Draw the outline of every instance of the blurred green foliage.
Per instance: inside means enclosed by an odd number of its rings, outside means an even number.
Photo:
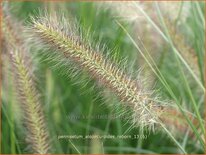
[[[112,108],[107,104],[119,104],[117,98],[109,99],[105,99],[102,88],[94,87],[94,81],[88,81],[88,84],[78,82],[83,77],[72,78],[62,75],[65,70],[54,70],[50,68],[50,64],[46,61],[41,63],[42,58],[37,54],[37,58],[35,62],[37,65],[36,75],[38,79],[37,86],[42,95],[41,99],[43,105],[51,141],[53,153],[71,153],[75,154],[80,153],[112,153],[179,153],[180,151],[165,133],[160,131],[150,132],[145,131],[146,139],[112,139],[98,140],[80,139],[74,140],[62,139],[58,139],[58,135],[89,135],[93,134],[108,135],[119,135],[128,134],[133,136],[141,134],[138,128],[134,128],[126,133],[124,132],[132,125],[124,120],[118,119],[71,119],[70,116],[86,116],[111,115],[117,113],[121,107]],[[110,49],[118,49],[113,52],[119,60],[128,57],[129,63],[136,59],[141,59],[136,49],[125,33],[118,25],[108,9],[97,8],[94,4],[99,2],[52,2],[59,7],[57,13],[62,13],[75,18],[80,22],[80,27],[94,31],[93,40],[94,44],[99,42],[98,39]],[[17,102],[12,99],[12,95],[8,95],[10,99],[6,100],[2,99],[2,148],[1,153],[24,153],[29,151],[25,142],[25,137],[23,127],[16,122],[15,115],[12,108]],[[182,81],[177,64],[176,66],[174,56],[169,47],[165,46],[159,52],[168,51],[165,55],[160,68],[161,71],[179,100],[183,100],[192,109],[188,92]],[[204,44],[204,29],[200,27],[203,26],[196,17],[196,10],[192,7],[191,13],[188,19],[187,23],[191,30],[195,34],[189,35],[192,47],[194,47],[198,57],[202,80],[203,82],[203,68],[204,64],[203,57],[205,53]],[[49,3],[37,2],[10,2],[12,14],[19,20],[23,21],[27,25],[30,20],[29,16],[38,16],[39,12],[50,5]],[[196,141],[188,140],[185,147],[188,153],[203,153],[202,150],[195,146]],[[170,98],[170,96],[159,81],[157,80],[156,88],[161,90],[161,94],[166,98]],[[198,92],[194,91],[195,102],[202,108],[203,104]],[[129,32],[132,33],[132,25],[122,22]],[[198,86],[191,84],[192,90],[197,90]],[[183,137],[177,138],[180,143],[184,143]],[[136,65],[136,70],[141,67]],[[80,76],[88,76],[86,73]],[[9,89],[8,94],[13,90]],[[36,52],[34,48],[32,53]],[[202,8],[203,14],[205,9]],[[205,4],[201,3],[201,7]]]

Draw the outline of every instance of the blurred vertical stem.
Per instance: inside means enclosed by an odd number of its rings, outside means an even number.
[[[15,121],[14,123],[13,107],[12,96],[11,98],[12,94],[10,90],[9,93],[9,97],[10,95],[9,100],[9,104],[8,102],[9,106],[8,104],[9,110],[10,117],[9,115],[9,117],[11,122],[10,127],[10,139],[11,145],[10,143],[11,154],[15,154],[16,153],[15,144],[15,140],[14,129],[14,125]]]

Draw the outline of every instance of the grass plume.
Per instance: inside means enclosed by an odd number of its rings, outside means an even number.
[[[111,89],[119,98],[124,104],[126,106],[131,108],[133,112],[133,120],[135,125],[142,127],[150,127],[158,122],[158,118],[161,112],[157,110],[159,107],[152,99],[152,93],[146,92],[142,89],[140,81],[135,81],[122,70],[118,65],[113,63],[108,57],[106,57],[96,49],[92,48],[90,44],[86,43],[85,39],[76,31],[76,27],[73,28],[69,25],[67,23],[63,17],[61,20],[56,16],[51,17],[47,16],[37,19],[33,19],[31,31],[33,34],[32,38],[36,41],[46,46],[51,49],[55,48],[57,54],[63,56],[66,61],[70,61],[70,60],[81,67],[81,69],[88,71],[92,77],[101,82],[101,84]]]
[[[24,116],[24,122],[27,129],[27,135],[26,141],[29,143],[33,153],[44,154],[49,152],[49,147],[48,136],[44,120],[44,117],[39,97],[40,96],[35,87],[35,84],[33,78],[34,76],[32,70],[31,71],[32,66],[28,51],[23,44],[22,38],[19,33],[18,29],[22,29],[19,24],[14,21],[10,15],[6,11],[3,17],[3,30],[4,46],[8,55],[10,56],[11,63],[13,67],[12,66],[12,71],[15,78],[15,82],[17,89],[17,94]]]
[[[111,89],[119,98],[122,102],[132,110],[132,114],[133,122],[134,126],[145,127],[152,127],[156,123],[163,123],[172,130],[177,125],[179,130],[183,133],[189,128],[183,117],[176,108],[163,105],[158,103],[158,97],[154,97],[154,95],[149,91],[143,88],[141,79],[137,80],[132,79],[130,75],[129,77],[124,70],[120,68],[117,64],[113,63],[112,60],[105,56],[97,50],[95,50],[82,38],[78,34],[75,29],[70,26],[65,24],[64,17],[60,23],[55,15],[52,19],[48,17],[37,19],[39,20],[33,19],[33,24],[32,31],[34,32],[33,39],[40,41],[36,44],[44,44],[48,48],[54,49],[58,56],[60,55],[65,59],[62,61],[71,61],[82,67],[80,68],[87,70],[90,74],[93,77],[103,85]],[[182,120],[183,124],[182,126],[177,120],[177,117]],[[190,131],[191,136],[193,131]],[[53,57],[54,60],[58,58]]]

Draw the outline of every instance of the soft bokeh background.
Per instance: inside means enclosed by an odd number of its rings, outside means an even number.
[[[143,153],[181,153],[180,150],[168,136],[164,131],[156,129],[155,132],[144,131],[142,134],[137,126],[127,132],[131,125],[129,121],[118,118],[116,119],[94,119],[82,118],[82,116],[93,117],[118,114],[121,110],[118,101],[111,93],[108,96],[108,91],[100,87],[94,87],[94,80],[78,82],[88,77],[86,73],[76,78],[72,78],[64,75],[65,69],[51,69],[51,64],[45,61],[34,48],[31,52],[35,58],[37,85],[40,92],[47,125],[50,136],[53,153]],[[181,105],[195,115],[193,102],[195,103],[199,113],[203,119],[204,99],[204,95],[199,86],[186,68],[182,64],[179,66],[170,45],[165,41],[148,20],[138,9],[132,2],[125,4],[121,2],[60,2],[10,2],[12,15],[28,26],[30,20],[29,16],[33,15],[38,17],[39,11],[46,9],[52,14],[55,10],[59,15],[63,13],[69,17],[76,18],[80,23],[80,27],[91,30],[94,34],[92,40],[94,44],[100,41],[110,49],[115,49],[113,52],[117,59],[121,60],[127,58],[127,63],[128,69],[136,73],[139,69],[143,69],[142,74],[143,78],[151,79],[148,82],[151,88],[158,89],[163,99],[173,99],[165,87],[153,73],[132,42],[124,31],[117,23],[117,21],[121,23],[138,44],[139,37],[154,59],[159,69],[171,88]],[[200,81],[203,83],[204,75],[203,69],[205,49],[204,50],[205,18],[204,2],[174,2],[169,5],[165,2],[160,2],[159,6],[165,20],[167,29],[174,40],[174,46],[181,50],[182,57],[188,62]],[[14,92],[13,81],[8,72],[3,72],[3,77],[2,100],[2,148],[1,153],[29,153],[25,139],[24,131],[22,127],[21,118],[21,113]],[[176,139],[188,153],[203,153],[203,149],[199,142],[196,138],[189,137],[188,133],[179,133],[172,128],[168,128],[172,133]],[[91,134],[104,135],[131,135],[134,139],[70,139],[58,139],[58,135],[93,135]],[[154,3],[144,2],[136,4],[141,8],[149,15],[164,33],[166,28],[162,25],[160,17]],[[148,137],[144,139],[135,139],[134,136],[143,134]],[[180,67],[181,65],[184,73],[187,83],[186,85]],[[72,116],[81,117],[77,119],[72,119]],[[5,65],[6,67],[6,59],[3,59]],[[106,50],[102,52],[111,52]],[[117,105],[114,109],[113,105]]]

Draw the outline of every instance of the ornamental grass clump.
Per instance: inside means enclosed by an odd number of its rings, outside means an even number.
[[[49,146],[48,135],[45,124],[44,119],[43,111],[41,106],[40,99],[39,100],[40,95],[35,87],[34,76],[32,68],[31,58],[30,58],[28,49],[22,36],[22,32],[23,28],[20,24],[15,22],[9,14],[9,13],[4,10],[3,23],[2,25],[3,29],[3,39],[4,41],[3,48],[10,58],[10,62],[12,66],[12,71],[17,90],[17,96],[19,99],[19,101],[24,118],[23,122],[26,127],[26,141],[30,144],[28,148],[31,148],[32,153],[44,154],[49,153]]]
[[[123,105],[130,108],[133,112],[132,116],[135,126],[152,128],[154,124],[159,123],[159,117],[161,114],[162,107],[158,104],[150,91],[144,90],[140,81],[133,80],[130,76],[125,73],[125,71],[116,64],[112,62],[110,58],[103,55],[98,47],[94,48],[89,42],[88,44],[88,39],[84,38],[82,33],[77,31],[79,28],[77,25],[71,26],[70,21],[66,21],[64,17],[60,18],[56,16],[49,17],[51,16],[46,15],[39,18],[33,18],[31,27],[28,31],[33,35],[31,36],[33,43],[45,49],[50,49],[50,54],[47,55],[52,55],[52,50],[55,49],[54,53],[56,54],[55,57],[50,58],[64,63],[71,62],[79,66],[78,70],[85,70],[89,73],[91,77],[98,81],[104,86],[108,88],[119,97],[120,101],[122,101]],[[65,66],[68,68],[71,66]]]

